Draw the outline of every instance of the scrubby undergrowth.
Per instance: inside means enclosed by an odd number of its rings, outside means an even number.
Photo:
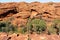
[[[13,33],[22,33],[23,34],[28,33],[32,34],[35,33],[40,34],[44,33],[49,34],[47,35],[54,34],[58,34],[59,36],[60,30],[60,20],[58,20],[58,19],[53,21],[51,25],[52,26],[49,26],[47,27],[46,23],[47,22],[41,19],[28,19],[28,21],[26,25],[25,26],[23,25],[22,24],[19,28],[17,25],[13,25],[11,21],[9,20],[4,21],[0,21],[0,32]],[[47,30],[47,33],[46,32]]]

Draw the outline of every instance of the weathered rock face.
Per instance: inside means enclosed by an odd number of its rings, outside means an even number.
[[[55,19],[60,19],[60,13],[59,15],[60,11],[60,3],[43,3],[37,2],[27,3],[23,2],[17,3],[13,2],[15,3],[0,3],[0,21],[7,19],[11,17],[13,17],[15,20],[13,22],[15,25],[16,23],[20,25],[22,22],[22,24],[26,24],[28,20],[26,19],[31,18],[36,18],[43,19],[48,22],[50,22],[54,20]],[[18,23],[16,22],[19,21]]]
[[[60,3],[45,3],[35,2],[29,3],[23,2],[17,3],[13,2],[15,3],[0,3],[0,21],[6,20],[10,18],[14,19],[10,21],[15,25],[16,24],[19,26],[23,24],[24,26],[27,22],[29,17],[30,18],[32,19],[33,18],[37,18],[42,19],[46,21],[48,22],[46,23],[53,21],[55,19],[60,19]],[[15,34],[9,35],[5,33],[0,33],[0,40],[28,40],[28,35],[19,34]],[[41,36],[43,35],[31,34],[33,35],[29,35],[30,39],[33,40],[38,40],[36,39],[41,40],[60,40],[60,35],[45,35]],[[53,24],[51,23],[47,25]]]

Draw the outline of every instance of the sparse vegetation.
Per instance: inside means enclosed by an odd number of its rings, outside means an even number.
[[[27,31],[27,27],[21,27],[20,29],[20,33],[25,34]]]
[[[17,29],[15,27],[17,26],[15,26],[9,21],[1,21],[0,24],[0,32],[7,32],[7,33],[11,31],[13,32]]]
[[[60,20],[59,19],[55,19],[52,23],[51,27],[48,27],[48,32],[51,34],[59,34],[60,30]]]
[[[9,21],[0,21],[0,32],[5,32],[9,33],[10,32],[15,33],[13,32],[18,33],[22,33],[23,34],[28,33],[32,33],[30,34],[35,33],[40,34],[41,33],[45,31],[46,31],[46,28],[47,30],[49,35],[50,34],[59,34],[60,32],[60,20],[54,20],[50,28],[49,26],[48,29],[47,28],[46,25],[45,21],[40,19],[29,19],[27,24],[28,25],[24,26],[23,25],[18,28],[18,26],[16,25],[14,25],[10,22],[12,21],[7,20]]]
[[[51,34],[56,34],[56,29],[55,28],[51,26],[52,27],[48,27],[48,32],[49,36]]]
[[[53,23],[55,24],[53,25],[56,30],[57,28],[57,34],[59,34],[60,32],[60,19],[56,19],[56,21],[55,19]]]
[[[28,39],[26,40],[30,40],[32,39],[28,37]]]
[[[41,33],[41,32],[45,31],[46,27],[46,25],[45,21],[38,19],[33,19],[32,21],[31,19],[29,23],[28,21],[28,26],[29,32],[33,32],[33,31],[37,33]]]

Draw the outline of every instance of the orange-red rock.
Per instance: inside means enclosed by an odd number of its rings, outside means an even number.
[[[18,3],[14,2],[10,2],[12,3],[0,3],[0,21],[1,21],[11,18],[9,17],[13,17],[15,20],[12,22],[15,23],[22,24],[20,23],[25,24],[26,24],[28,20],[24,20],[26,19],[31,18],[39,18],[40,19],[41,18],[47,21],[51,21],[50,22],[55,19],[59,19],[60,17],[60,3],[55,3],[51,2],[47,3],[33,2],[29,3],[23,2],[16,2]],[[20,22],[17,22],[18,21]]]

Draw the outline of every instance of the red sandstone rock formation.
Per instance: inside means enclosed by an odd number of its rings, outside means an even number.
[[[15,19],[13,23],[15,24],[19,19],[19,22],[20,22],[20,20],[23,25],[25,23],[26,24],[28,20],[24,20],[30,18],[37,18],[41,19],[41,18],[48,22],[50,22],[55,19],[59,19],[60,17],[60,13],[59,15],[60,11],[59,12],[60,8],[60,3],[51,3],[53,2],[49,3],[45,3],[35,2],[30,3],[22,2],[17,3],[13,2],[14,3],[0,3],[0,21],[5,20],[11,17],[13,17]],[[21,20],[21,19],[22,19],[23,20]],[[20,24],[20,23],[19,23],[19,24]]]
[[[30,19],[35,18],[44,19],[45,21],[50,22],[54,20],[55,19],[60,19],[60,3],[51,3],[53,2],[49,3],[45,3],[35,2],[30,3],[22,2],[17,3],[13,2],[14,3],[0,3],[0,21],[2,21],[10,18],[14,18],[14,20],[12,20],[13,25],[14,24],[17,24],[19,27],[22,23],[24,26],[27,22],[29,17],[30,18],[32,18]],[[28,40],[28,35],[16,34],[8,35],[7,37],[7,34],[1,33],[0,36],[0,40]],[[60,34],[59,36],[57,35],[43,35],[43,36],[35,34],[31,34],[33,35],[29,35],[30,39],[33,40],[60,40]],[[49,23],[49,25],[50,25],[50,24]]]

